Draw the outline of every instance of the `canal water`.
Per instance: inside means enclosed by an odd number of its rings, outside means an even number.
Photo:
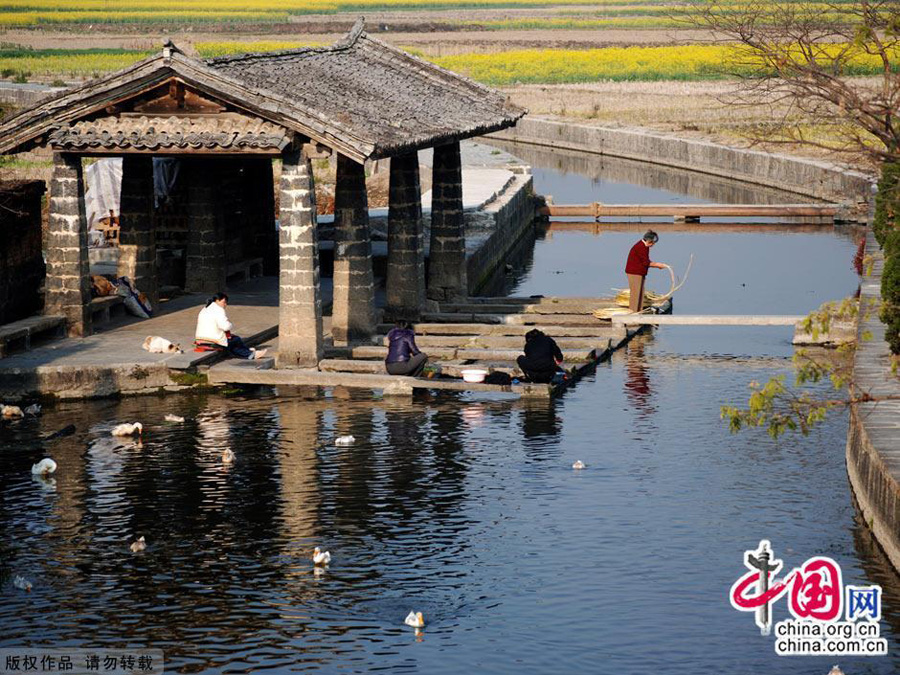
[[[513,401],[487,395],[424,395],[407,404],[337,391],[319,400],[308,390],[287,388],[57,404],[38,418],[0,425],[0,589],[0,647],[159,648],[171,673],[313,672],[546,673],[827,673],[836,662],[849,674],[900,671],[900,586],[858,518],[844,468],[847,416],[838,410],[810,434],[773,440],[758,429],[732,436],[719,418],[720,405],[746,402],[748,383],[791,373],[790,328],[666,328],[639,338],[556,402]],[[676,311],[800,313],[854,293],[856,236],[849,231],[818,232],[664,232],[652,255],[682,270],[693,253],[691,277],[676,299]],[[832,556],[843,568],[844,582],[884,586],[883,631],[892,652],[888,657],[777,657],[770,637],[761,637],[751,615],[734,611],[727,600],[730,586],[745,571],[741,556],[765,537],[788,568],[816,555]],[[639,232],[546,232],[535,244],[525,265],[509,274],[506,287],[515,294],[604,295],[621,286],[624,257]],[[587,202],[601,189],[638,201],[664,187],[604,178],[619,175],[605,163],[599,177],[583,156],[549,154],[541,160],[530,157],[539,193],[580,184],[572,198]],[[121,421],[143,421],[146,433],[141,444],[110,437],[110,428]],[[30,465],[49,453],[60,464],[53,483],[32,480]],[[331,566],[317,574],[309,558],[317,544],[332,552]],[[427,625],[420,635],[402,623],[409,610],[422,611]],[[40,438],[70,423],[76,433],[54,441]],[[30,594],[13,587],[15,574],[33,581]],[[334,438],[350,433],[357,439],[352,447],[336,447]],[[128,544],[143,534],[149,546],[135,555]],[[783,600],[774,607],[775,621],[788,617]],[[220,461],[227,447],[237,455],[230,467]],[[186,417],[183,424],[164,422],[166,412]],[[655,270],[654,287],[666,290],[665,278]],[[581,472],[570,468],[578,458],[588,466]]]

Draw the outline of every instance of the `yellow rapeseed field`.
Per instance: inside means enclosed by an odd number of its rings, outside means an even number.
[[[582,50],[553,49],[537,50],[519,50],[491,53],[467,53],[429,59],[439,65],[491,85],[508,85],[520,83],[569,83],[635,80],[692,80],[720,78],[750,72],[746,66],[733,65],[738,52],[726,45],[688,45],[657,47],[613,47]],[[44,76],[83,76],[120,69],[148,55],[146,51],[112,50],[0,50],[0,69],[9,73],[27,73]],[[259,42],[200,42],[195,45],[202,57],[210,57],[237,53],[279,50],[320,44],[297,42],[263,41]],[[844,75],[860,75],[878,72],[880,63],[875,56],[857,53]],[[894,64],[900,68],[900,54]]]
[[[89,77],[122,69],[148,56],[150,52],[130,50],[45,50],[34,52],[27,50],[0,50],[0,71],[6,76],[10,74],[27,76],[56,77]]]
[[[625,27],[663,27],[675,25],[673,16],[685,10],[676,0],[135,0],[116,9],[108,0],[0,0],[0,26],[39,26],[45,24],[88,23],[180,23],[285,22],[293,15],[382,10],[417,10],[522,7],[574,7],[561,12],[580,15],[578,19],[541,21],[517,20],[487,22],[492,29],[610,28]],[[719,0],[725,11],[746,6],[747,0]],[[802,5],[807,10],[816,12],[820,9],[815,2]]]
[[[749,69],[734,62],[738,54],[733,47],[725,45],[688,45],[659,47],[613,47],[583,50],[550,49],[538,50],[519,50],[494,53],[468,53],[431,59],[437,64],[491,85],[506,85],[520,83],[575,83],[608,80],[618,81],[633,80],[691,80],[721,78],[739,74],[749,74]],[[863,75],[877,72],[882,65],[876,56],[857,53],[844,75]],[[899,54],[894,67],[900,66]]]
[[[121,10],[111,9],[109,0],[1,0],[3,9],[0,13],[0,25],[13,26],[30,26],[59,23],[118,23],[186,21],[191,22],[284,22],[290,14],[332,13],[342,11],[363,11],[375,9],[428,9],[566,5],[588,5],[621,4],[624,0],[137,0],[123,5]],[[660,0],[635,0],[639,3],[654,4]]]

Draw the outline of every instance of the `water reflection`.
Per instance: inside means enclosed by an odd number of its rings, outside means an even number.
[[[656,411],[653,401],[650,376],[645,353],[645,343],[648,338],[636,338],[627,346],[626,355],[626,367],[625,392],[626,396],[633,406],[639,420],[648,420]]]
[[[551,194],[557,204],[597,201],[611,203],[655,203],[676,202],[680,203],[759,204],[796,203],[798,199],[796,195],[783,191],[702,173],[620,158],[570,150],[517,144],[491,139],[489,143],[510,152],[532,166],[536,181],[546,186],[539,194]]]
[[[673,328],[633,343],[556,401],[508,401],[462,394],[424,394],[411,401],[384,400],[360,391],[250,388],[236,397],[200,394],[50,405],[43,416],[0,425],[0,646],[151,646],[165,650],[169,672],[367,672],[377,670],[543,673],[554,671],[711,674],[726,672],[825,673],[837,661],[847,673],[887,674],[900,671],[900,583],[871,541],[851,501],[843,460],[847,419],[837,412],[810,435],[774,442],[762,432],[731,436],[719,419],[719,406],[746,400],[746,381],[789,374],[791,346],[780,328],[709,333]],[[790,565],[816,554],[831,555],[842,565],[845,583],[884,585],[884,630],[893,651],[889,658],[778,658],[747,616],[731,610],[725,592],[744,569],[740,556],[767,537]],[[667,256],[707,248],[678,307],[729,313],[736,303],[787,312],[852,291],[851,243],[819,234],[726,236],[685,233],[666,237]],[[634,235],[562,233],[539,243],[517,279],[520,288],[564,295],[602,295],[623,282],[621,267]],[[54,490],[32,481],[29,467],[45,455],[59,462]],[[110,437],[112,424],[144,421],[142,444]],[[757,260],[779,269],[776,249],[797,268],[793,276],[752,275]],[[332,564],[316,572],[309,555],[317,544],[333,553]],[[427,627],[419,634],[402,623],[409,610],[424,612]],[[31,594],[12,588],[11,575],[20,573],[35,583]],[[47,442],[40,439],[71,423],[78,427],[74,435]],[[732,271],[728,287],[712,264],[703,278],[702,259]],[[127,544],[141,534],[149,541],[146,551],[132,555]],[[220,459],[227,447],[237,456],[229,468]],[[353,446],[335,446],[340,435],[354,435]],[[183,425],[164,422],[165,413],[184,416]],[[587,470],[571,471],[574,459],[584,460]]]

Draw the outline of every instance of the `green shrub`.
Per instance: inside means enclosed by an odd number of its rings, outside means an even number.
[[[900,255],[900,229],[896,229],[885,234],[882,246],[883,247],[884,255],[886,259],[891,257]]]
[[[28,83],[28,78],[31,74],[30,71],[17,71],[13,78],[13,82],[18,83]]]
[[[882,309],[881,319],[885,326],[885,339],[889,346],[892,354],[900,354],[900,306],[884,305]]]
[[[886,333],[885,338],[894,354],[900,354],[900,238],[897,233],[891,233],[888,243],[893,251],[893,255],[886,255],[881,287],[883,304],[880,315],[882,321],[886,327]]]
[[[885,302],[893,304],[900,305],[900,255],[896,255],[885,256],[881,287],[882,298]]]
[[[885,163],[882,168],[881,177],[878,184],[878,191],[876,195],[873,228],[873,232],[879,244],[883,246],[887,232],[898,229],[898,221],[900,221],[900,163]]]

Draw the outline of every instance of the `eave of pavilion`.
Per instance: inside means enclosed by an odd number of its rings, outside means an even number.
[[[90,82],[42,102],[17,114],[0,124],[0,154],[16,153],[38,147],[52,147],[50,140],[53,133],[104,114],[110,115],[162,87],[182,86],[223,105],[230,111],[272,123],[294,134],[293,145],[309,141],[329,148],[362,163],[373,154],[374,146],[354,136],[352,132],[336,123],[301,114],[285,97],[259,90],[250,91],[245,84],[221,74],[190,58],[168,45],[161,54],[149,58],[108,77]],[[121,150],[84,147],[70,150],[78,154],[121,154]],[[198,149],[168,148],[154,154],[169,154],[196,153]],[[207,149],[209,153],[235,154],[234,149]],[[176,109],[171,116],[180,117]],[[255,154],[272,154],[265,151]]]

